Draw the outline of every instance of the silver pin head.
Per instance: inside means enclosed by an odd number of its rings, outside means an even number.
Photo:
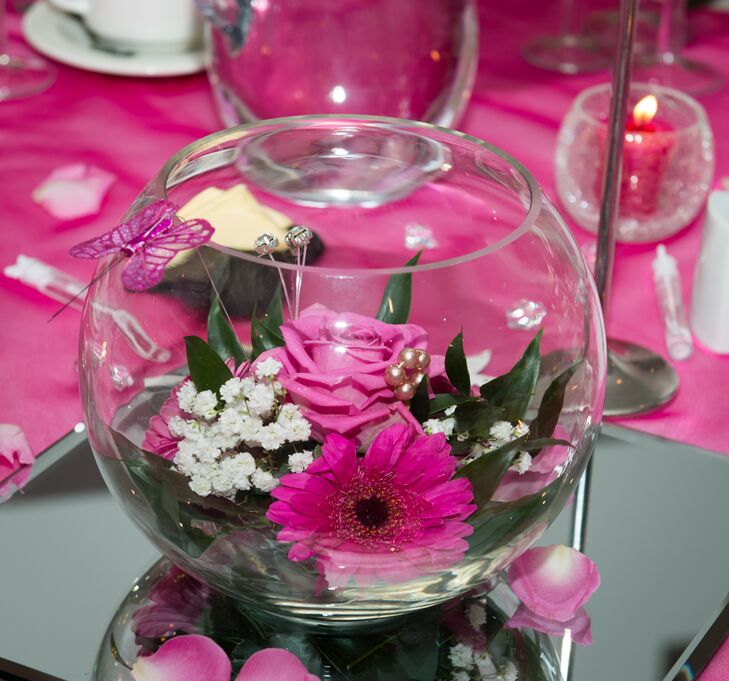
[[[293,250],[298,250],[303,248],[309,244],[313,238],[313,234],[311,230],[303,225],[295,225],[286,233],[285,240],[288,247]]]
[[[279,239],[270,233],[264,233],[255,240],[254,245],[256,253],[260,256],[268,255],[279,247]]]

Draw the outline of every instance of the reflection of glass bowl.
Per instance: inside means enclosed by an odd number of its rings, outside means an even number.
[[[624,242],[648,242],[664,239],[690,224],[703,207],[714,173],[714,146],[712,132],[703,107],[688,95],[670,88],[635,83],[631,85],[629,112],[645,97],[653,94],[659,102],[657,112],[649,124],[642,126],[628,125],[625,138],[617,239]],[[593,232],[597,231],[607,135],[607,121],[610,102],[610,84],[602,84],[587,89],[578,96],[564,120],[558,136],[555,174],[558,194],[565,209],[580,226]]]
[[[451,650],[460,643],[486,651],[493,666],[493,676],[482,675],[481,679],[496,678],[496,670],[505,670],[512,665],[520,681],[556,681],[561,678],[558,655],[551,637],[527,628],[512,630],[502,628],[506,618],[516,609],[518,602],[505,584],[499,583],[480,593],[472,591],[462,599],[455,599],[442,607],[389,623],[380,630],[368,628],[361,637],[324,636],[291,623],[278,620],[273,623],[263,613],[240,606],[181,572],[162,558],[135,582],[134,588],[127,594],[109,625],[96,658],[94,681],[134,681],[130,667],[143,656],[155,651],[162,642],[174,635],[203,634],[213,639],[240,665],[258,650],[272,647],[285,648],[298,655],[313,675],[323,681],[346,681],[354,678],[432,681],[452,677]],[[474,610],[486,620],[474,627]]]
[[[398,615],[442,602],[483,582],[536,540],[564,506],[589,457],[600,421],[605,377],[604,332],[596,292],[580,252],[567,227],[526,170],[503,152],[473,138],[421,123],[371,118],[306,117],[266,122],[223,131],[192,144],[173,158],[128,211],[130,216],[158,198],[176,202],[183,217],[209,218],[222,245],[211,243],[168,265],[162,285],[142,292],[125,291],[121,275],[126,262],[103,259],[84,314],[81,350],[81,383],[91,443],[106,482],[132,518],[171,561],[223,593],[275,613],[336,625]],[[148,430],[179,410],[169,392],[187,376],[184,336],[207,336],[203,302],[216,294],[199,274],[207,269],[228,309],[242,347],[252,346],[250,310],[269,307],[280,277],[272,260],[251,253],[254,236],[293,224],[307,225],[321,242],[316,265],[277,264],[293,302],[300,274],[301,319],[283,325],[286,347],[272,350],[284,365],[277,377],[310,422],[314,440],[337,430],[358,443],[359,459],[338,453],[357,475],[323,459],[339,476],[319,501],[288,495],[294,506],[267,520],[271,496],[255,489],[228,498],[194,493],[179,468],[181,444],[174,463],[162,457]],[[489,402],[468,397],[476,414],[458,406],[456,430],[446,448],[444,435],[430,436],[400,455],[397,442],[384,447],[393,468],[362,455],[372,438],[416,429],[413,413],[385,382],[385,372],[405,342],[430,353],[429,386],[442,395],[456,390],[443,375],[442,356],[461,328],[472,386],[509,371],[541,329],[541,371],[533,357],[506,382],[492,384]],[[529,438],[551,436],[573,444],[547,444],[522,474],[509,465],[517,451],[502,459],[473,447],[474,438],[490,442],[492,420],[531,423]],[[127,312],[170,357],[165,363],[142,358],[98,305]],[[267,456],[249,443],[236,449],[251,451],[257,467],[285,474],[291,448],[313,450],[316,442],[289,445]],[[443,161],[437,172],[402,163],[402,148],[412,149],[414,139],[425,149],[441,148]],[[332,154],[328,139],[353,132],[383,157],[354,153]],[[407,326],[374,320],[389,281],[391,288],[379,315],[402,312],[408,274],[412,276],[412,305]],[[458,456],[462,466],[471,449],[486,465],[475,482],[449,481]],[[242,162],[247,148],[260,148],[263,140],[272,162],[265,173]],[[135,386],[122,392],[111,384],[105,362],[127,367]],[[290,528],[307,526],[291,554],[292,538],[277,537],[288,514]],[[370,173],[372,168],[395,168],[396,200],[389,200],[388,174]],[[540,310],[537,318],[513,325],[515,308]],[[215,200],[191,208],[202,190]],[[364,192],[370,199],[360,202],[337,200]],[[421,248],[419,265],[402,267]],[[478,509],[464,505],[474,489]],[[442,427],[448,417],[431,404]],[[258,343],[265,320],[254,325]],[[287,173],[286,168],[307,168],[306,173]]]
[[[304,114],[366,114],[401,117],[454,126],[467,104],[475,78],[478,56],[478,23],[475,0],[359,0],[343,3],[338,0],[269,0],[249,3],[250,15],[237,18],[245,28],[243,36],[230,30],[236,27],[236,16],[212,9],[210,0],[197,1],[214,18],[209,37],[209,78],[221,118],[226,125],[267,118]]]

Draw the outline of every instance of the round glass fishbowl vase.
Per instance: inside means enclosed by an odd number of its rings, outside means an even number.
[[[454,127],[469,100],[476,74],[478,58],[478,20],[475,0],[222,0],[197,0],[198,6],[209,22],[206,46],[210,85],[223,123],[228,126],[260,119],[306,114],[365,114],[415,119]]]
[[[272,120],[225,130],[195,142],[173,157],[135,202],[113,235],[79,247],[87,254],[105,252],[86,303],[81,334],[80,379],[90,441],[105,481],[130,517],[172,562],[214,589],[271,615],[342,628],[435,605],[483,583],[536,541],[565,505],[590,457],[601,419],[606,364],[603,322],[593,281],[569,229],[531,176],[517,161],[485,142],[433,125],[384,118],[315,116]]]

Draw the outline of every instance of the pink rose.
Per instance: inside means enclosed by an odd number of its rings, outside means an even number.
[[[258,362],[272,356],[284,365],[277,376],[294,403],[301,406],[303,414],[312,423],[312,437],[322,442],[326,434],[334,432],[349,438],[357,438],[359,446],[366,446],[378,431],[396,423],[411,424],[422,433],[420,425],[411,414],[407,405],[397,399],[392,388],[386,384],[384,374],[389,365],[397,363],[399,352],[406,347],[427,349],[428,341],[425,329],[413,324],[389,324],[355,313],[335,312],[317,304],[305,309],[297,320],[289,320],[280,328],[286,345],[263,353]],[[428,373],[431,379],[444,374],[444,356],[432,355]]]

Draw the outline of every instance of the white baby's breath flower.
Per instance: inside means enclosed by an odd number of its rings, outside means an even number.
[[[482,679],[490,679],[496,677],[497,673],[497,669],[487,651],[484,650],[475,656],[475,661],[479,674]]]
[[[189,485],[193,492],[200,496],[208,496],[212,491],[212,486],[210,480],[206,477],[194,475],[191,479]]]
[[[286,436],[281,427],[278,423],[272,423],[261,428],[257,434],[257,438],[261,447],[269,451],[274,451],[280,448],[286,441]]]
[[[528,452],[522,451],[517,456],[514,460],[512,466],[521,476],[530,469],[532,464],[532,457]]]
[[[313,452],[309,451],[304,451],[302,452],[296,452],[288,456],[288,466],[291,471],[295,473],[303,473],[309,465],[313,462]]]
[[[254,416],[259,416],[264,418],[270,415],[275,403],[275,395],[272,387],[264,384],[254,384],[253,386],[245,390],[245,395],[246,401],[250,414]]]
[[[221,398],[227,403],[232,403],[241,396],[243,389],[241,378],[233,377],[227,381],[221,386],[220,391]]]
[[[243,452],[234,455],[234,456],[225,460],[224,463],[237,475],[248,477],[253,474],[256,469],[255,459],[249,452]]]
[[[481,626],[486,623],[486,612],[483,606],[477,603],[473,603],[468,607],[467,615],[469,622],[475,630],[479,630]]]
[[[453,405],[444,410],[444,414],[447,416],[451,416],[455,413],[456,409],[456,405]]]
[[[212,391],[206,390],[198,393],[194,400],[192,411],[194,415],[207,419],[213,418],[216,414],[216,408],[218,400],[216,394]]]
[[[423,423],[423,427],[426,433],[430,435],[438,433],[443,433],[448,438],[452,437],[455,427],[455,419],[451,418],[447,418],[443,419],[431,419],[427,420]]]
[[[513,429],[513,434],[514,438],[519,438],[529,433],[529,426],[522,421],[518,421],[516,426]]]
[[[270,473],[257,468],[251,477],[253,485],[262,492],[269,492],[279,485],[279,481]]]
[[[168,428],[172,436],[178,438],[183,438],[185,435],[186,424],[185,420],[179,416],[173,416],[168,423]]]
[[[463,442],[468,440],[470,436],[470,435],[468,431],[464,431],[459,433],[456,435],[456,440],[460,442]]]
[[[260,446],[260,437],[261,431],[264,427],[261,419],[254,417],[244,416],[241,421],[239,432],[241,439],[245,441],[250,447]]]
[[[504,681],[517,681],[518,677],[518,671],[514,663],[509,660],[500,670],[500,678]]]
[[[186,380],[180,387],[177,392],[177,399],[179,408],[187,413],[192,413],[194,402],[197,395],[197,390],[192,380]]]
[[[474,664],[474,651],[472,647],[462,643],[458,643],[450,648],[449,655],[449,659],[452,665],[455,667],[467,670],[471,669]]]
[[[459,671],[453,671],[451,677],[451,681],[470,681],[470,675],[465,671],[461,670]]]
[[[258,379],[272,378],[275,377],[283,366],[282,363],[272,357],[270,357],[258,363],[255,368],[255,374]]]
[[[511,423],[507,421],[497,421],[490,429],[489,433],[490,439],[498,446],[508,443],[513,439],[513,427]]]

